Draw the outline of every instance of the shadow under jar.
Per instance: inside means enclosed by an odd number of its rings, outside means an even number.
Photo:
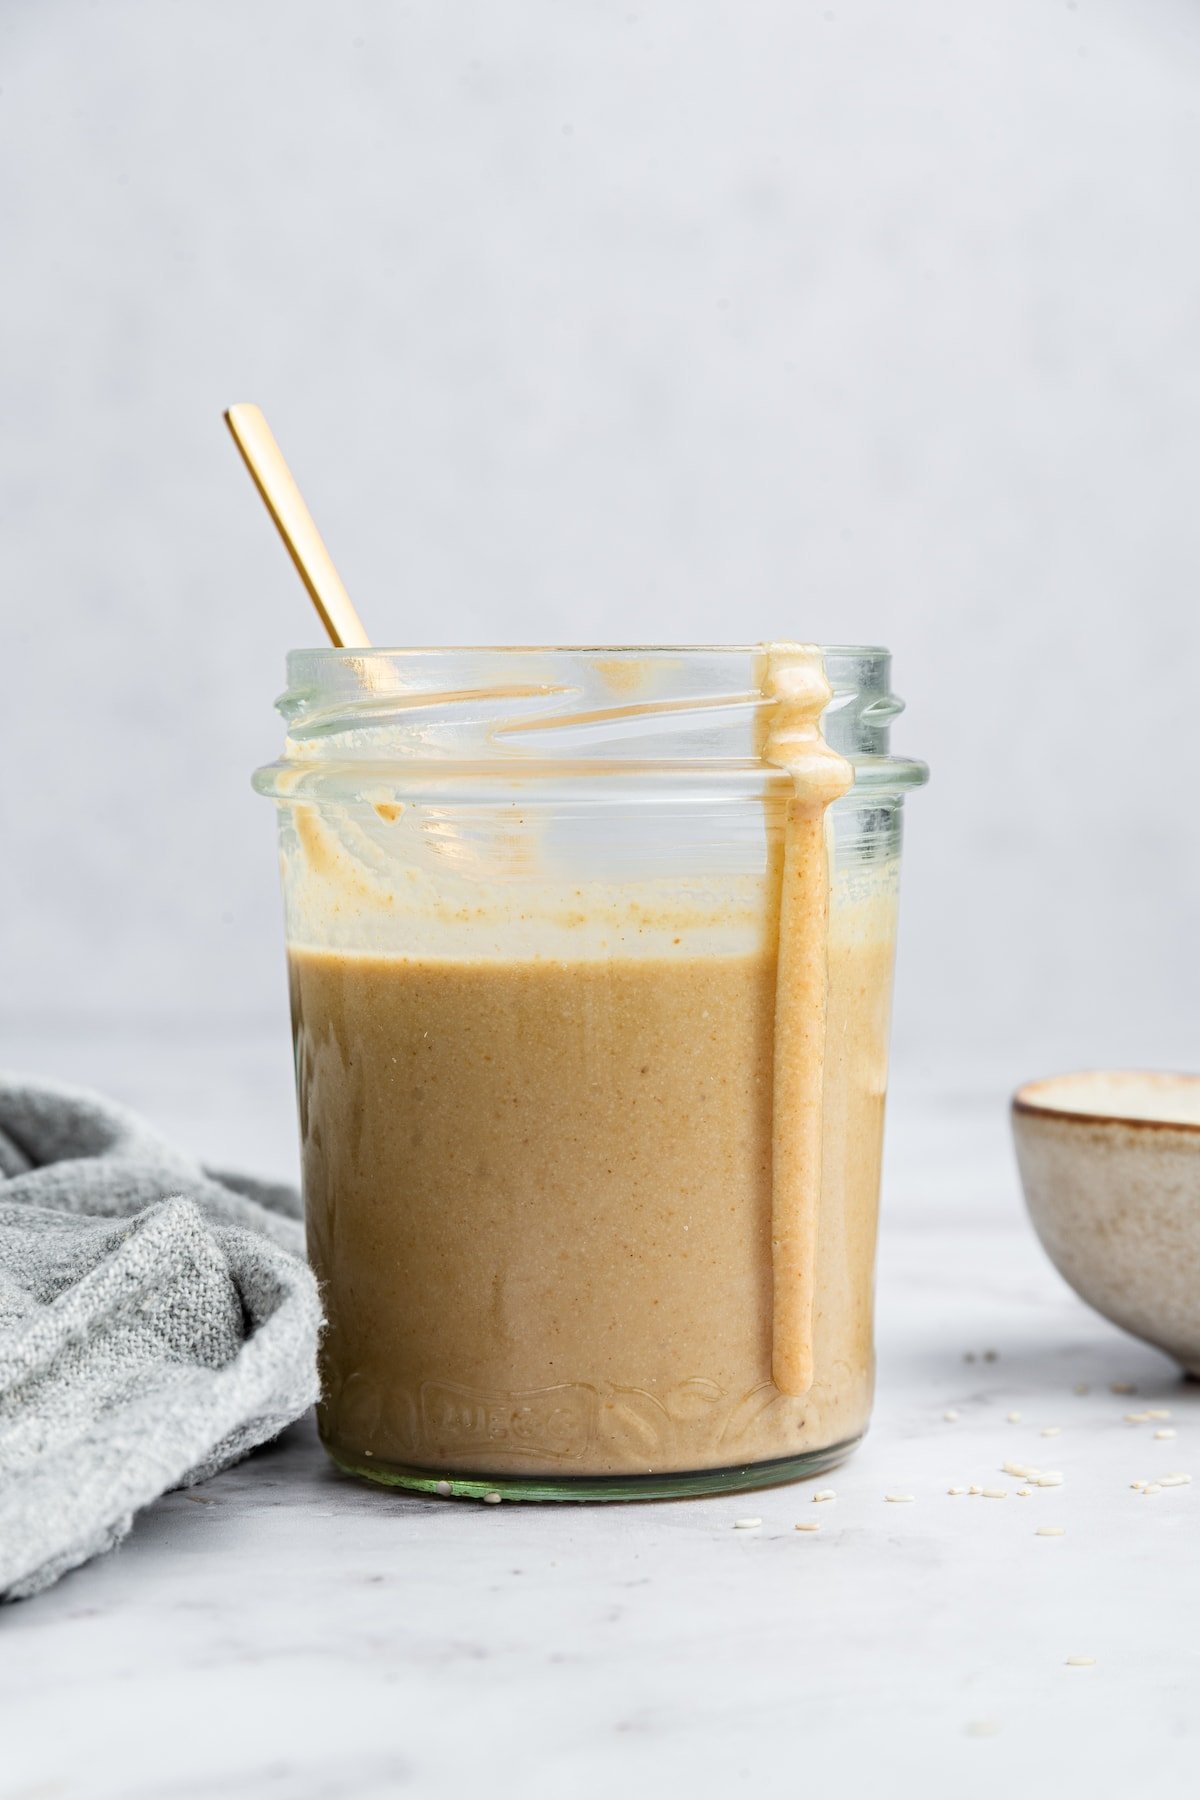
[[[278,809],[309,1249],[326,1305],[319,1426],[328,1453],[345,1471],[414,1489],[540,1499],[645,1498],[749,1487],[814,1473],[840,1459],[865,1431],[873,1392],[873,1279],[903,793],[926,778],[923,765],[889,756],[889,655],[881,649],[718,648],[315,650],[289,656],[285,752],[255,779]],[[814,760],[844,769],[849,792],[813,808],[800,805]],[[802,681],[784,692],[774,677],[778,663]]]

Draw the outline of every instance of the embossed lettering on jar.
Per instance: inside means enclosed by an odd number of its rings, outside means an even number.
[[[543,1498],[648,1496],[754,1485],[828,1467],[862,1436],[871,1407],[873,1275],[903,795],[926,771],[888,753],[894,700],[886,651],[781,645],[756,648],[304,651],[290,656],[285,754],[255,780],[278,804],[309,1244],[327,1307],[320,1428],[329,1453],[347,1470],[403,1485]]]

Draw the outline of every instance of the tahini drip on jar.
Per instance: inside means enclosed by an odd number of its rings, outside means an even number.
[[[763,759],[787,772],[795,791],[786,801],[778,922],[772,1134],[772,1379],[782,1394],[805,1395],[812,1386],[814,1285],[821,1190],[825,1046],[828,995],[830,870],[826,833],[826,810],[853,786],[853,766],[826,744],[819,721],[832,696],[819,649],[813,646],[774,643],[764,647],[763,693],[773,704],[768,714]]]

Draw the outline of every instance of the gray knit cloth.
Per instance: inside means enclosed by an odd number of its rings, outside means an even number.
[[[304,1260],[299,1202],[293,1190],[205,1169],[167,1144],[135,1115],[88,1092],[0,1076],[0,1600],[27,1597],[123,1538],[137,1510],[168,1490],[206,1479],[278,1433],[314,1401],[320,1312],[315,1283]]]

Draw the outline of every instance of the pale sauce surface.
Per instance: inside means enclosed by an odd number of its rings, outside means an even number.
[[[446,1471],[597,1476],[713,1468],[854,1441],[864,1428],[871,1403],[873,1275],[894,908],[886,896],[834,914],[823,1078],[824,1144],[819,1221],[811,1267],[813,1379],[804,1396],[781,1395],[773,1381],[772,1196],[776,955],[626,957],[600,962],[456,962],[292,949],[291,966],[309,1244],[330,1317],[323,1348],[322,1431],[336,1455]]]

